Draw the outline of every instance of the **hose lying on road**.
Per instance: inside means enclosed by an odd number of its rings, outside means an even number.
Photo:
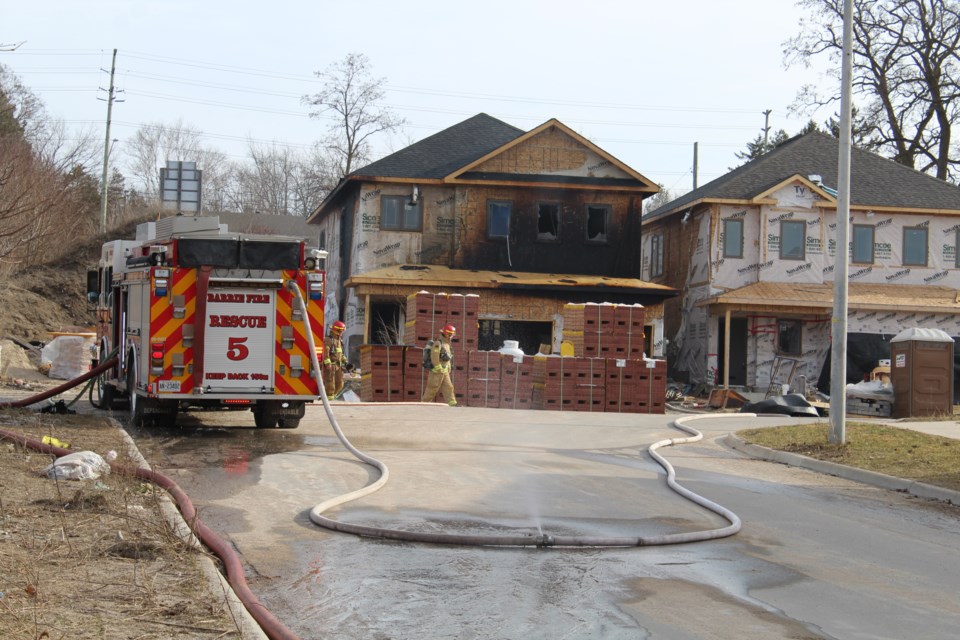
[[[688,421],[719,416],[691,416],[676,419],[673,424],[677,428],[694,435],[690,437],[662,440],[650,446],[648,452],[667,472],[666,482],[671,489],[683,497],[725,518],[731,524],[720,528],[680,533],[630,537],[562,536],[525,534],[513,536],[473,535],[442,533],[424,533],[352,524],[331,519],[322,515],[325,510],[368,494],[382,486],[385,476],[366,488],[328,500],[314,507],[310,513],[311,521],[320,526],[333,530],[362,536],[416,542],[479,546],[514,546],[611,547],[628,547],[665,545],[698,542],[732,536],[741,530],[741,521],[735,513],[687,489],[676,481],[674,467],[656,451],[662,447],[702,440],[702,433],[684,423]],[[738,414],[730,417],[750,418],[754,414]],[[344,444],[352,453],[353,448],[343,437]],[[339,438],[342,431],[336,428]]]
[[[721,538],[736,534],[741,529],[741,520],[733,512],[685,488],[676,481],[674,467],[656,451],[662,447],[702,440],[702,433],[685,424],[690,421],[707,418],[720,418],[725,416],[685,416],[674,421],[672,426],[692,435],[690,437],[662,440],[650,446],[647,452],[666,470],[668,486],[683,497],[725,518],[731,524],[721,528],[681,533],[630,537],[552,536],[548,534],[494,535],[476,535],[441,533],[425,533],[352,524],[334,520],[323,515],[326,510],[375,492],[387,482],[390,473],[384,463],[356,449],[344,434],[338,423],[323,389],[323,383],[313,338],[313,331],[308,327],[307,332],[313,368],[321,391],[320,395],[327,417],[339,440],[349,452],[365,463],[379,470],[380,476],[375,482],[363,488],[325,501],[315,506],[310,512],[311,522],[328,529],[368,537],[428,543],[481,546],[503,546],[624,547],[663,545],[695,542]],[[309,318],[302,295],[296,286],[291,286],[304,317]],[[726,414],[733,418],[750,418],[756,414]]]

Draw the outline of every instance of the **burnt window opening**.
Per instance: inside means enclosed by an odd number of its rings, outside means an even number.
[[[538,227],[537,240],[543,242],[554,242],[559,241],[560,225],[560,206],[555,203],[538,203],[538,216],[537,221]]]
[[[510,222],[512,206],[512,203],[508,201],[494,201],[492,200],[487,202],[487,235],[488,239],[509,239]]]
[[[586,241],[593,243],[607,243],[608,239],[608,231],[610,208],[608,205],[586,205]]]

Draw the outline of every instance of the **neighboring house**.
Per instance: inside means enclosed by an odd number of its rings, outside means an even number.
[[[829,390],[829,353],[831,339],[837,228],[838,139],[816,132],[793,138],[761,157],[643,216],[643,278],[682,290],[682,297],[666,302],[664,322],[671,376],[688,382],[767,389],[775,365],[788,363],[822,390]],[[860,381],[882,359],[889,358],[889,339],[906,327],[940,328],[955,337],[960,336],[960,257],[960,188],[870,153],[852,149],[850,203],[848,322],[848,382]]]
[[[341,318],[347,325],[347,347],[353,355],[361,343],[397,344],[403,332],[407,296],[420,290],[480,295],[479,348],[498,349],[505,339],[517,339],[527,353],[535,353],[541,343],[559,351],[564,303],[608,302],[657,306],[675,290],[640,281],[640,220],[643,199],[659,191],[657,185],[554,119],[526,132],[481,113],[345,176],[308,220],[319,227],[320,248],[329,250],[327,318]]]

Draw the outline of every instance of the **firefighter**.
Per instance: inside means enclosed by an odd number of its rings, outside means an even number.
[[[344,390],[344,371],[347,366],[347,360],[344,354],[342,336],[345,329],[345,324],[338,320],[331,326],[324,350],[324,356],[322,373],[325,387],[325,391],[329,400],[333,400]]]
[[[456,334],[456,328],[452,325],[445,325],[440,332],[440,338],[430,346],[430,361],[432,365],[424,393],[422,397],[422,402],[433,402],[438,392],[446,403],[451,406],[457,406],[454,389],[450,375],[453,356],[451,346],[451,340]]]

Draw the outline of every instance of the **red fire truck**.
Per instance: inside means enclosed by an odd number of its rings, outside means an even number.
[[[133,425],[173,426],[180,409],[250,409],[258,428],[297,428],[307,403],[316,400],[322,391],[312,367],[311,346],[319,353],[323,346],[325,274],[322,267],[326,252],[308,249],[302,238],[248,235],[228,231],[216,217],[174,216],[139,225],[136,240],[116,240],[104,244],[97,270],[88,272],[88,300],[97,307],[97,361],[104,362],[115,355],[119,362],[96,381],[99,406],[107,409],[117,400],[128,399]]]

